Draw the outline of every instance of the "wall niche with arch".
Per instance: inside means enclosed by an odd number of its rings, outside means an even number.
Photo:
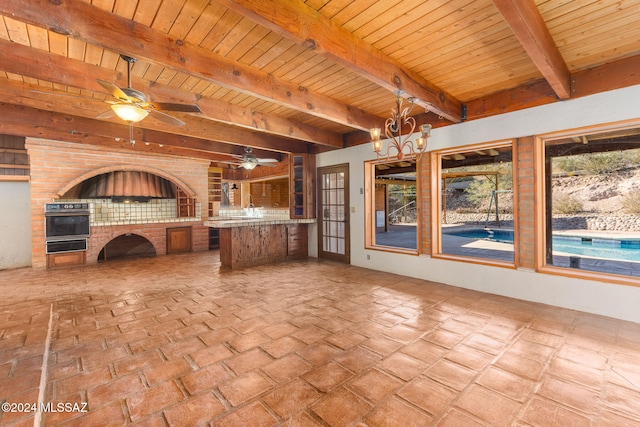
[[[156,251],[154,246],[149,240],[142,236],[132,233],[126,233],[115,238],[108,242],[101,250],[98,255],[97,261],[100,262],[110,261],[118,259],[149,257],[156,256]]]

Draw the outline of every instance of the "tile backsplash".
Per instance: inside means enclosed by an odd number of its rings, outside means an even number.
[[[258,217],[262,217],[284,219],[288,219],[290,215],[290,212],[288,208],[284,209],[268,208],[257,207],[259,208],[253,208],[255,212]],[[249,212],[245,209],[220,209],[218,217],[225,218],[243,216],[247,216]]]
[[[196,202],[196,211],[194,217],[186,217],[178,218],[177,213],[177,203],[175,199],[152,199],[147,202],[121,203],[116,203],[109,199],[75,199],[73,200],[56,200],[56,202],[88,203],[90,207],[90,219],[91,225],[146,223],[163,222],[192,221],[201,219],[201,204]]]

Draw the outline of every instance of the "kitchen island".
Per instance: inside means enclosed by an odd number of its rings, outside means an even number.
[[[308,223],[315,223],[315,219],[292,219],[265,217],[261,218],[253,218],[249,217],[241,218],[217,217],[205,222],[205,226],[219,229],[220,260],[223,267],[235,269],[279,262],[294,259],[306,258],[308,254]]]

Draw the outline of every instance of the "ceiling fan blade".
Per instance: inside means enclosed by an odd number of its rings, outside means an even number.
[[[275,167],[276,165],[272,163],[266,163],[259,161],[258,161],[257,165],[260,166],[271,167]]]
[[[144,104],[143,108],[147,106],[151,109],[155,110],[170,111],[182,112],[197,113],[201,113],[202,111],[198,105],[180,104],[176,103],[158,102],[148,102]]]
[[[97,119],[106,119],[111,118],[115,116],[115,112],[111,109],[108,110],[96,116]]]
[[[115,98],[124,101],[129,102],[129,98],[127,94],[119,87],[112,83],[97,79],[98,83],[109,93]]]
[[[166,123],[177,126],[182,126],[186,124],[181,120],[168,114],[153,109],[149,109],[150,114],[155,118]]]
[[[278,161],[278,160],[270,158],[259,158],[257,159],[259,163],[277,163]]]

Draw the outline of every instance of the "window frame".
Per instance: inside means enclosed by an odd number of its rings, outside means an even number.
[[[546,218],[545,152],[547,142],[563,138],[576,137],[586,134],[595,134],[635,128],[640,127],[640,118],[630,120],[582,127],[535,135],[534,157],[535,167],[535,213],[534,217],[535,225],[535,270],[540,273],[573,278],[593,280],[610,283],[640,287],[640,277],[622,275],[613,273],[600,272],[546,264],[547,223]]]
[[[518,228],[518,197],[517,142],[515,138],[453,147],[432,151],[430,159],[431,163],[431,215],[432,219],[431,226],[431,254],[433,258],[450,260],[505,268],[516,269],[518,264],[519,233]],[[511,147],[513,200],[513,240],[513,261],[506,261],[489,258],[476,257],[453,254],[442,253],[442,209],[443,205],[442,198],[442,157],[476,150],[487,150],[493,148]]]
[[[421,229],[422,216],[421,201],[421,185],[419,172],[421,168],[422,158],[426,158],[426,152],[423,157],[408,156],[404,158],[410,160],[415,160],[416,186],[416,207],[417,211],[416,216],[416,249],[410,249],[398,247],[375,244],[376,226],[375,211],[375,169],[376,165],[389,163],[395,160],[387,159],[377,159],[364,162],[364,174],[365,218],[364,223],[365,231],[365,249],[396,253],[410,255],[420,255]]]

